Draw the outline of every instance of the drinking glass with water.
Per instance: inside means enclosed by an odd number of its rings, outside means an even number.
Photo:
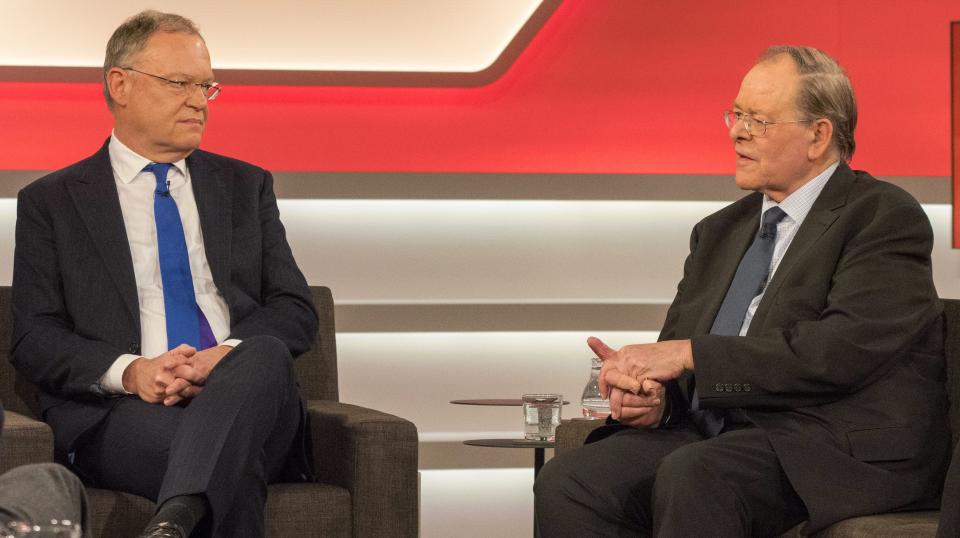
[[[555,429],[560,423],[563,400],[561,394],[524,394],[522,398],[524,419],[524,437],[528,440],[553,441],[555,437]]]

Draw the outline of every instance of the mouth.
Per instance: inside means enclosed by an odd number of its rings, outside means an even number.
[[[200,119],[182,119],[184,120],[179,120],[178,123],[181,123],[189,125],[194,126],[202,127],[204,125],[204,121]]]
[[[740,163],[753,162],[756,160],[755,159],[744,153],[739,151],[736,152],[737,158],[737,162]]]

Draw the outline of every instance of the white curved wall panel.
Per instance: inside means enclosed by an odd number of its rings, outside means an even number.
[[[330,286],[338,303],[348,303],[601,302],[665,303],[672,299],[687,251],[689,230],[697,220],[726,204],[722,202],[468,201],[332,200],[279,200],[280,209],[294,253],[311,284]],[[934,276],[940,296],[960,299],[960,251],[950,248],[951,216],[949,204],[924,204],[935,233]],[[0,198],[0,285],[11,284],[16,200]]]
[[[182,14],[196,21],[210,47],[214,68],[288,70],[470,72],[480,71],[493,63],[540,4],[541,0],[330,0],[303,2],[294,0],[215,2],[164,0],[138,5],[121,0],[101,0],[94,4],[64,0],[3,0],[0,4],[0,65],[25,66],[101,66],[107,38],[122,21],[145,7]]]

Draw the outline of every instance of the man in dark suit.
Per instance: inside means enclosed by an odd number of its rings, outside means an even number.
[[[113,135],[94,156],[38,180],[19,193],[13,284],[14,335],[11,360],[20,373],[40,387],[43,415],[54,431],[57,456],[93,485],[135,493],[158,501],[157,513],[143,534],[147,536],[198,536],[263,536],[266,484],[280,479],[308,480],[311,474],[306,449],[306,418],[292,369],[293,357],[307,350],[317,331],[317,319],[307,285],[286,242],[269,173],[250,164],[198,150],[207,119],[209,102],[219,95],[204,40],[192,22],[177,15],[146,11],[129,19],[115,31],[108,44],[104,67],[104,93],[115,120]]]
[[[703,220],[694,228],[683,277],[657,343],[611,349],[595,337],[587,342],[604,362],[601,385],[611,401],[611,423],[596,431],[585,447],[554,459],[543,469],[535,485],[538,529],[543,536],[774,536],[807,519],[805,532],[814,532],[846,517],[914,507],[933,507],[949,448],[946,431],[940,308],[931,274],[932,231],[922,208],[908,193],[846,166],[853,152],[856,106],[849,80],[832,57],[808,47],[774,47],[767,51],[745,77],[732,109],[724,115],[736,153],[736,184],[755,192]]]

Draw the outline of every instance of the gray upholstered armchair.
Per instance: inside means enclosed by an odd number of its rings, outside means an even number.
[[[943,303],[945,316],[946,380],[949,403],[949,419],[954,449],[954,457],[947,473],[948,488],[954,497],[946,496],[942,514],[937,511],[922,511],[887,513],[853,518],[838,522],[812,536],[816,538],[866,538],[937,537],[954,536],[960,529],[960,506],[953,505],[960,496],[960,447],[957,443],[960,436],[960,300],[944,299]],[[591,421],[575,419],[564,421],[557,429],[555,454],[582,446],[590,432],[602,424],[599,420]],[[801,537],[799,526],[784,534],[781,538]],[[938,523],[943,523],[944,530],[938,535]]]
[[[338,402],[337,363],[332,295],[327,287],[313,287],[312,291],[320,318],[320,332],[312,350],[297,359],[296,370],[304,395],[307,399],[312,423],[312,438],[320,483],[304,484],[276,484],[269,487],[267,507],[267,535],[275,537],[373,537],[415,537],[418,533],[418,438],[415,426],[409,421],[377,411]],[[7,360],[11,336],[10,287],[0,287],[0,374],[0,399],[5,407],[5,427],[0,448],[0,472],[21,464],[53,461],[53,438],[49,426],[39,421],[35,388],[18,378]],[[123,537],[137,535],[152,515],[153,503],[141,497],[114,491],[90,488],[93,535],[101,537]]]

